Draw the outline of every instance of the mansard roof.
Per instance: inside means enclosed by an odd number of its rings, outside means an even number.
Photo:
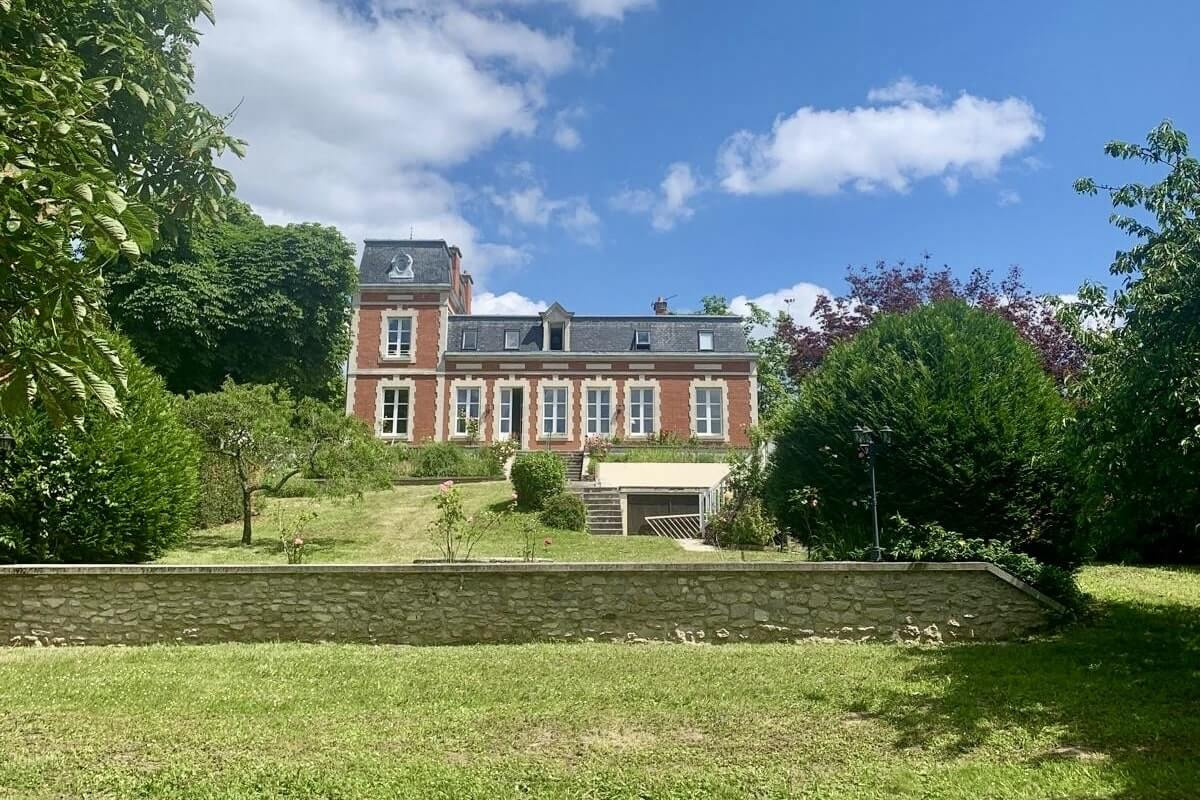
[[[451,258],[449,248],[445,240],[366,240],[359,268],[359,285],[449,285],[451,278]],[[411,257],[411,277],[407,277],[408,262]]]
[[[752,353],[746,338],[740,317],[713,315],[666,315],[596,316],[574,315],[570,322],[569,353],[628,353],[632,355],[651,353],[696,353],[700,359],[708,352],[723,354]],[[542,351],[542,316],[450,315],[447,353],[475,352],[486,353],[504,353],[504,331],[515,330],[520,332],[518,352]],[[464,351],[462,347],[463,330],[476,330],[477,350]],[[698,351],[698,338],[701,331],[713,333],[713,351]],[[646,330],[650,332],[650,349],[635,349],[635,331]]]

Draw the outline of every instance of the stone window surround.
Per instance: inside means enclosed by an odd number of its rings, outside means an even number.
[[[402,307],[381,310],[380,323],[380,359],[389,362],[413,362],[416,356],[417,344],[418,315],[416,310]],[[389,320],[407,318],[411,320],[410,348],[408,353],[388,354],[387,347]]]
[[[568,379],[552,379],[538,380],[535,400],[537,412],[536,416],[537,424],[536,439],[543,442],[554,441],[569,441],[572,437],[574,430],[574,382]],[[544,433],[544,390],[549,388],[556,389],[566,389],[566,408],[565,433],[561,434],[556,433],[550,434]]]
[[[626,380],[624,390],[624,407],[625,415],[624,436],[631,439],[650,439],[656,437],[661,430],[662,402],[660,386],[658,379],[641,377],[642,378]],[[653,433],[633,433],[631,408],[632,402],[632,389],[653,389],[653,411],[652,420],[654,429]]]
[[[415,389],[415,381],[411,379],[394,377],[385,377],[378,381],[376,389],[375,416],[375,429],[376,435],[383,439],[391,441],[413,441],[413,425],[416,394]],[[384,395],[384,389],[407,389],[408,393],[407,426],[407,432],[403,434],[385,434],[382,429],[383,417]]]
[[[689,418],[691,433],[699,439],[707,441],[719,441],[728,442],[730,434],[730,416],[727,380],[712,378],[692,379],[689,388]],[[722,434],[702,434],[697,432],[698,413],[697,408],[697,389],[721,389]]]
[[[528,449],[529,438],[530,434],[528,421],[531,398],[530,381],[526,379],[507,378],[493,380],[493,388],[492,407],[495,411],[493,423],[493,441],[500,441],[501,437],[500,425],[501,421],[501,389],[519,388],[523,390],[522,424],[521,437],[519,443],[521,449]]]
[[[588,379],[581,382],[581,419],[582,433],[584,437],[595,435],[610,437],[617,433],[617,426],[616,422],[621,407],[617,387],[617,381],[613,379]],[[588,433],[588,412],[587,393],[589,389],[609,389],[609,430],[607,434],[593,433]]]
[[[449,415],[450,439],[459,440],[469,439],[468,432],[458,432],[458,389],[477,388],[479,392],[479,423],[480,439],[483,440],[484,426],[484,420],[489,413],[486,383],[483,379],[468,379],[453,380],[450,382],[449,405]]]

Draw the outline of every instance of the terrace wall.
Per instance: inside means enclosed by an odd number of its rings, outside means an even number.
[[[1009,640],[1046,626],[1056,609],[1054,602],[990,564],[828,563],[606,564],[485,564],[238,566],[0,566],[0,643],[38,645],[299,640],[425,645],[573,640],[619,641],[782,642],[818,637],[866,641]]]

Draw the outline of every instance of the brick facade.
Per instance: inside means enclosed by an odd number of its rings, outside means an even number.
[[[499,438],[518,438],[500,430],[502,391],[520,391],[522,414],[509,414],[511,428],[519,427],[521,448],[580,450],[587,436],[586,389],[609,391],[609,437],[630,440],[654,438],[632,433],[630,422],[630,388],[653,389],[654,431],[719,444],[742,447],[749,443],[747,429],[757,421],[756,361],[740,336],[727,340],[730,318],[674,317],[582,318],[619,336],[627,326],[630,352],[573,352],[569,332],[564,350],[541,349],[542,323],[537,317],[478,317],[489,324],[523,326],[524,336],[539,336],[534,348],[498,350],[499,344],[468,351],[464,342],[449,341],[452,327],[471,329],[471,277],[461,270],[461,253],[440,243],[447,256],[441,285],[378,286],[367,283],[368,253],[364,252],[364,286],[355,298],[345,410],[371,424],[381,436],[403,441],[460,440],[467,438],[455,430],[457,389],[478,390],[479,440],[487,444]],[[543,389],[552,386],[568,390],[566,434],[543,436]],[[696,428],[696,391],[717,390],[721,399],[721,434],[707,436]],[[401,389],[409,401],[406,431],[389,435],[383,429],[384,390]],[[706,327],[709,320],[722,329],[722,340],[736,343],[720,352],[699,351],[693,334],[674,335],[684,325]],[[386,321],[392,317],[407,318],[411,337],[409,352],[389,356],[386,351]],[[652,326],[673,343],[667,352],[637,352],[632,344],[634,330]],[[394,250],[404,251],[404,242],[384,242]]]

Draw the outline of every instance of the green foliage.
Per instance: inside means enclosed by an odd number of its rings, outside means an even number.
[[[749,496],[740,503],[731,503],[709,517],[705,533],[707,538],[717,545],[723,547],[762,547],[771,543],[775,535],[775,526],[765,511],[762,501],[758,497]]]
[[[1099,534],[1101,556],[1130,560],[1200,561],[1200,458],[1200,240],[1200,162],[1189,153],[1187,137],[1166,121],[1149,134],[1145,146],[1114,141],[1105,148],[1110,157],[1164,167],[1168,173],[1159,183],[1103,186],[1088,178],[1076,183],[1082,193],[1107,192],[1115,209],[1113,223],[1137,241],[1127,250],[1117,254],[1110,271],[1124,282],[1109,298],[1100,286],[1083,286],[1080,304],[1070,307],[1076,330],[1091,352],[1087,367],[1075,388],[1081,411],[1069,440],[1072,460],[1077,466],[1082,525]]]
[[[204,452],[200,460],[200,491],[198,499],[196,524],[200,527],[205,528],[228,523],[241,519],[242,514],[241,499],[241,485],[235,468],[227,459],[216,456],[209,452]]]
[[[977,538],[966,538],[935,524],[915,525],[898,516],[893,521],[895,539],[884,551],[885,560],[894,561],[959,562],[980,561],[993,563],[1072,609],[1080,608],[1084,598],[1071,571],[1042,563],[1028,554],[1016,551],[1008,543]],[[812,553],[819,558],[822,554],[835,559],[866,559],[866,550],[852,553]]]
[[[268,226],[243,203],[228,200],[223,221],[194,226],[187,240],[158,250],[138,263],[123,262],[111,276],[110,313],[145,358],[162,373],[173,391],[216,391],[227,376],[240,383],[272,383],[287,387],[293,396],[332,400],[342,395],[342,365],[349,352],[350,297],[357,285],[353,246],[334,228],[313,224]]]
[[[569,531],[586,531],[586,510],[582,499],[575,494],[565,491],[547,498],[539,515],[540,522],[549,527]]]
[[[439,485],[435,501],[438,513],[430,525],[431,536],[443,559],[450,562],[469,560],[474,547],[489,533],[504,524],[515,504],[511,504],[501,512],[485,510],[473,515],[467,515],[461,491],[449,480]]]
[[[457,444],[450,442],[430,442],[412,450],[410,475],[417,477],[499,477],[503,474],[502,465],[491,451],[486,449],[478,452],[472,452]]]
[[[864,548],[871,538],[870,473],[855,444],[853,427],[893,428],[892,444],[877,459],[880,516],[899,513],[918,524],[936,523],[988,541],[999,540],[1061,566],[1077,563],[1082,553],[1066,509],[1060,446],[1062,427],[1072,411],[1042,369],[1036,352],[1002,319],[959,302],[941,302],[899,316],[883,315],[851,340],[834,348],[819,368],[803,381],[797,400],[781,426],[764,492],[771,513],[810,547]]]
[[[320,484],[325,495],[342,495],[390,485],[390,466],[385,447],[361,421],[312,399],[293,401],[287,391],[271,385],[241,385],[227,379],[220,392],[192,395],[184,402],[183,411],[188,425],[198,434],[210,456],[225,461],[235,471],[240,489],[243,527],[243,545],[252,543],[252,501],[254,494],[281,490],[290,479],[304,471],[323,479]]]
[[[188,57],[198,37],[192,23],[201,12],[211,17],[209,0],[166,0],[150,4],[136,0],[6,0],[0,3],[0,298],[0,411],[9,416],[24,413],[36,399],[51,421],[80,420],[85,409],[110,414],[121,412],[117,390],[125,383],[125,367],[103,334],[103,271],[121,260],[135,260],[150,249],[158,233],[173,234],[173,223],[216,211],[217,199],[234,186],[228,172],[214,165],[226,148],[240,153],[242,143],[224,134],[224,121],[192,101],[193,73]]]
[[[95,413],[86,430],[57,427],[40,407],[3,421],[17,439],[16,450],[0,464],[0,562],[136,562],[154,558],[179,539],[194,522],[198,489],[199,444],[178,418],[178,400],[165,390],[160,379],[137,359],[126,342],[113,337],[114,347],[128,370],[128,386],[122,419]]]
[[[540,451],[529,453],[522,453],[517,456],[513,464],[510,475],[521,510],[532,511],[541,510],[550,498],[565,491],[566,484],[565,467],[561,459],[552,452]]]
[[[723,450],[689,448],[668,446],[666,447],[632,447],[618,453],[608,453],[598,460],[613,463],[721,463],[727,459],[727,452]]]
[[[766,310],[753,303],[748,303],[749,311],[742,321],[748,342],[758,358],[757,372],[759,388],[758,405],[760,419],[769,420],[783,411],[794,388],[794,383],[787,372],[791,349],[785,340],[778,335],[775,322],[787,318],[786,312],[781,312],[774,317]],[[718,295],[709,295],[702,298],[702,314],[726,315],[731,314],[727,298]]]

